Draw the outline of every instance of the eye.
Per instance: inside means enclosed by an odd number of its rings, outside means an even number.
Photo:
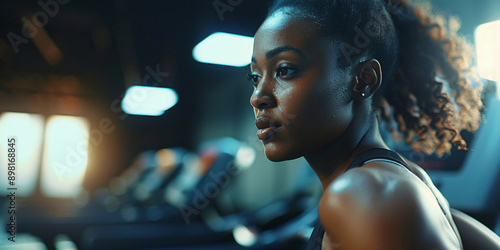
[[[261,77],[257,74],[252,72],[247,75],[247,80],[253,83],[252,84],[255,88],[258,83]]]
[[[277,69],[276,73],[276,77],[280,77],[285,78],[289,77],[295,73],[296,71],[296,70],[291,68],[287,66],[281,66]]]

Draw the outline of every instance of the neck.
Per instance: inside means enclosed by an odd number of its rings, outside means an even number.
[[[338,177],[345,172],[355,156],[367,149],[372,148],[388,148],[380,135],[378,126],[378,122],[375,115],[367,115],[365,119],[354,120],[349,126],[340,138],[331,144],[324,147],[324,149],[304,156],[306,160],[316,173],[322,184],[323,190],[324,190]]]

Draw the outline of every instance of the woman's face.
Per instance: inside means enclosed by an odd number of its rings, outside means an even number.
[[[258,129],[257,136],[263,141],[266,157],[272,161],[279,161],[297,158],[315,152],[337,143],[344,143],[339,139],[353,119],[351,91],[352,83],[352,75],[349,68],[338,68],[337,60],[341,54],[339,47],[328,38],[322,34],[315,23],[309,19],[295,17],[279,11],[266,19],[255,35],[254,48],[250,77],[255,87],[250,102],[254,109]]]

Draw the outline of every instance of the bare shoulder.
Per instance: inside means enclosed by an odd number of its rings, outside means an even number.
[[[372,162],[360,168],[350,170],[332,182],[325,192],[320,202],[319,211],[321,221],[327,233],[332,238],[349,249],[459,249],[459,243],[452,228],[443,214],[433,194],[426,185],[410,172],[392,163],[378,162]]]

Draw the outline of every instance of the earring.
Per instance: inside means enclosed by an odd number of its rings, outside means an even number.
[[[361,94],[362,97],[365,97],[366,94],[363,92]]]

